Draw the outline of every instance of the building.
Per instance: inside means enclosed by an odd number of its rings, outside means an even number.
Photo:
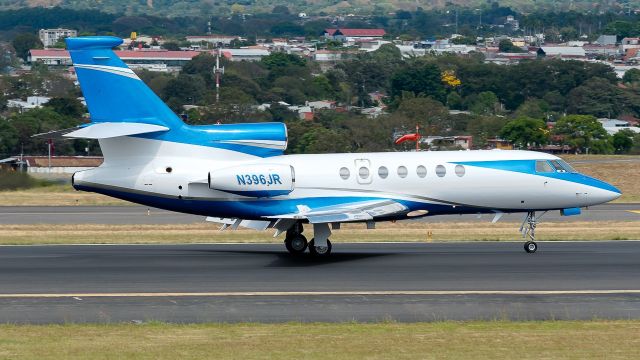
[[[616,35],[600,35],[596,41],[594,42],[600,45],[607,46],[612,45],[616,45],[617,41],[617,39]]]
[[[7,100],[7,107],[12,108],[19,109],[20,112],[31,109],[38,108],[47,103],[50,99],[49,97],[35,96],[29,96],[25,102],[20,99],[13,99]]]
[[[264,57],[270,55],[270,51],[266,49],[262,48],[243,48],[239,49],[226,49],[222,50],[222,55],[226,58],[232,61],[259,61]]]
[[[55,45],[59,40],[68,37],[77,37],[78,35],[77,30],[58,28],[54,29],[39,29],[39,37],[45,48],[51,47]]]
[[[121,50],[114,53],[119,57],[130,67],[134,69],[139,68],[144,68],[153,71],[179,71],[185,63],[201,53],[196,51],[178,51],[156,50]],[[32,63],[38,61],[50,66],[70,66],[72,64],[68,51],[61,49],[31,49],[29,54],[28,61]]]
[[[207,43],[212,44],[217,47],[224,45],[230,45],[232,41],[237,40],[244,40],[237,36],[217,35],[203,35],[201,36],[186,36],[186,40],[190,43],[194,44]]]
[[[515,19],[513,15],[508,15],[506,18],[504,26],[505,25],[511,26],[511,28],[514,32],[515,31],[519,30],[519,21]]]
[[[31,174],[72,174],[76,172],[94,168],[102,164],[104,157],[94,156],[14,156],[12,157],[0,160],[0,163],[3,164],[3,169],[8,169],[17,170],[22,169]]]
[[[586,58],[586,54],[585,50],[581,47],[557,46],[541,46],[537,52],[538,56],[553,57],[563,59],[582,59]]]
[[[328,39],[344,42],[353,42],[357,40],[368,39],[382,39],[386,33],[384,29],[357,29],[339,28],[334,29],[325,29],[324,36]]]
[[[628,121],[616,119],[601,118],[597,120],[602,124],[602,125],[605,130],[611,135],[613,135],[618,132],[622,130],[628,129],[635,133],[640,133],[640,127],[632,127]]]

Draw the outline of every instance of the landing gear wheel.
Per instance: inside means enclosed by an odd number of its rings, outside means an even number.
[[[309,250],[311,254],[312,255],[318,257],[326,257],[330,255],[332,249],[332,245],[330,241],[328,239],[326,240],[327,246],[320,246],[316,247],[314,243],[314,239],[312,239],[309,243]]]
[[[307,238],[302,235],[298,234],[293,236],[285,238],[285,246],[288,251],[292,254],[296,255],[304,253],[308,245]]]
[[[535,253],[537,250],[537,246],[536,242],[531,241],[527,241],[524,245],[524,248],[527,253]]]

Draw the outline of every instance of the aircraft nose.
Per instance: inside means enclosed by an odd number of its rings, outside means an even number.
[[[622,194],[620,190],[614,186],[606,182],[594,179],[596,182],[592,184],[593,188],[590,192],[589,197],[590,202],[597,204],[609,202],[619,198]]]

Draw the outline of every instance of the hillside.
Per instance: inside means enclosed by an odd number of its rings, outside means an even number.
[[[386,13],[401,9],[406,10],[415,10],[418,6],[425,9],[440,8],[453,5],[468,7],[476,7],[487,6],[487,0],[383,0],[379,1],[363,0],[230,0],[223,1],[211,0],[182,0],[178,1],[164,0],[0,0],[0,10],[44,6],[59,6],[77,9],[94,9],[114,13],[137,14],[151,14],[165,16],[181,16],[228,13],[234,3],[241,4],[245,13],[269,12],[275,5],[286,5],[293,12],[304,12],[315,14],[323,12],[329,14],[357,14]],[[508,6],[521,12],[529,12],[542,9],[593,11],[622,11],[625,1],[598,0],[594,1],[580,0],[563,2],[552,0],[502,0],[499,5]],[[640,8],[640,0],[631,0],[631,7],[636,9]]]

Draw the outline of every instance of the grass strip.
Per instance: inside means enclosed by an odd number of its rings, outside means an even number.
[[[73,225],[63,224],[3,225],[0,234],[0,244],[9,245],[52,244],[161,244],[238,242],[243,243],[279,243],[283,241],[283,235],[277,238],[272,237],[274,231],[235,230],[219,231],[216,224],[200,223],[177,225],[122,225],[88,224]],[[494,224],[487,222],[453,222],[439,223],[417,222],[379,223],[375,230],[367,230],[363,224],[347,224],[340,230],[334,231],[331,237],[333,242],[414,242],[475,241],[522,241],[518,231],[519,223],[501,222]],[[566,240],[633,240],[640,239],[640,221],[600,221],[598,222],[552,222],[540,224],[536,232],[537,238],[543,241]]]
[[[377,323],[334,323],[234,324],[192,324],[186,325],[159,323],[126,324],[0,325],[0,358],[67,359],[271,359],[507,359],[640,359],[640,321],[594,321],[565,321],[513,322],[503,321],[404,323],[387,322]]]

